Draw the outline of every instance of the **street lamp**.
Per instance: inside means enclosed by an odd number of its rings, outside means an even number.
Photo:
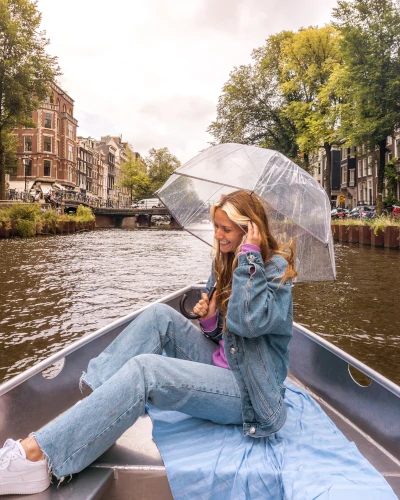
[[[27,168],[29,164],[30,160],[30,158],[26,155],[22,157],[22,159],[24,166],[24,180],[25,190],[24,188],[25,194],[27,191]]]

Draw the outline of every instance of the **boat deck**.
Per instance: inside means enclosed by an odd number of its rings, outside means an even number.
[[[146,416],[141,418],[121,436],[119,440],[90,467],[83,472],[73,478],[71,482],[57,489],[57,484],[53,484],[49,490],[33,497],[39,500],[49,500],[69,498],[77,498],[84,500],[105,498],[109,500],[173,500],[164,465],[156,445],[152,438],[152,425],[150,417]],[[396,495],[400,497],[400,464],[398,460],[387,452],[353,424],[320,398],[311,393],[311,395],[319,404],[348,440],[354,442],[364,457],[382,474],[393,489]],[[301,382],[291,374],[288,379],[303,389],[307,390]]]

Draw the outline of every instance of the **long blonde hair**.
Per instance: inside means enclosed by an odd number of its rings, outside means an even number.
[[[281,255],[287,260],[288,265],[284,274],[281,278],[281,282],[297,276],[294,266],[294,243],[290,242],[284,246],[280,245],[270,231],[268,219],[264,206],[255,194],[242,190],[238,190],[222,197],[220,201],[215,204],[211,207],[211,218],[214,223],[215,213],[218,208],[222,210],[226,213],[230,220],[242,227],[247,225],[249,221],[254,222],[258,227],[261,239],[260,250],[264,264],[275,254]],[[220,250],[219,242],[215,237],[214,241],[215,257],[214,270],[216,281],[217,306],[224,318],[224,326],[227,311],[228,303],[232,288],[233,273],[238,264],[238,256],[241,246],[239,246],[234,253],[222,253]]]

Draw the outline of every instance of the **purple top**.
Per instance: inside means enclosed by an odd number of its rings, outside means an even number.
[[[220,340],[217,348],[213,355],[213,364],[216,366],[227,369],[230,369],[227,361],[224,350],[224,341]],[[200,323],[205,332],[211,332],[217,328],[217,312],[214,315],[204,320],[199,320]],[[247,252],[260,252],[260,248],[258,246],[251,244],[244,244],[239,255],[244,254]],[[253,266],[249,273],[253,274],[255,270]]]

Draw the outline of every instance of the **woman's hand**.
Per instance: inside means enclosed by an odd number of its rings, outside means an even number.
[[[200,315],[201,319],[207,319],[215,314],[217,309],[216,300],[216,294],[215,292],[210,302],[207,293],[202,293],[202,299],[197,303],[193,309],[193,312]]]
[[[246,239],[244,243],[256,245],[256,246],[261,247],[261,238],[259,230],[257,226],[254,222],[250,221],[248,223],[248,230]]]

